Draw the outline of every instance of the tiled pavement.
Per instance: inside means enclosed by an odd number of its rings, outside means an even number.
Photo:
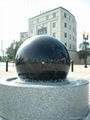
[[[88,65],[88,68],[84,68],[84,65],[74,65],[74,72],[71,72],[71,68],[67,77],[67,78],[71,80],[84,79],[90,81],[90,65]],[[0,63],[0,79],[3,78],[7,78],[16,77],[17,75],[16,68],[15,70],[15,65],[13,63],[9,63],[8,66],[8,72],[6,72],[6,64],[4,63]],[[90,120],[90,115],[85,119],[86,120]],[[90,91],[89,93],[89,104],[90,102]]]
[[[0,78],[5,78],[9,77],[7,78],[17,76],[16,69],[15,70],[15,65],[13,63],[9,63],[8,66],[8,72],[6,72],[6,64],[4,63],[0,63]]]

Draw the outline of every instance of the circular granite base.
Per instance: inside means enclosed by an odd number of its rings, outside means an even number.
[[[81,119],[85,118],[88,114],[89,113],[88,100],[88,81],[83,80],[71,81],[67,82],[67,84],[64,84],[64,82],[60,83],[51,83],[47,82],[47,83],[40,82],[40,83],[31,82],[24,84],[26,83],[19,83],[15,81],[17,81],[16,79],[18,78],[12,78],[10,79],[6,79],[0,80],[0,117],[1,115],[3,119],[2,120],[6,119],[11,120],[68,120],[74,120]]]

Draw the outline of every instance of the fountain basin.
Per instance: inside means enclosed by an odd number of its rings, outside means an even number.
[[[0,115],[3,119],[4,120],[6,119],[11,120],[61,120],[75,120],[84,118],[88,115],[89,111],[88,102],[88,87],[89,85],[88,81],[84,80],[79,80],[66,82],[66,85],[64,80],[64,82],[40,82],[31,82],[19,83],[17,79],[19,78],[11,78],[9,79],[4,79],[0,80]]]

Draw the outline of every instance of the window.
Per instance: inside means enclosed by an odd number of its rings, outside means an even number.
[[[53,18],[56,17],[56,13],[53,13]]]
[[[67,23],[64,23],[64,27],[67,28]]]
[[[46,20],[50,19],[49,18],[48,14],[46,17]]]
[[[71,25],[69,25],[69,29],[71,30]]]
[[[70,40],[71,38],[71,33],[70,35]]]
[[[47,27],[40,27],[42,28],[38,29],[37,33],[38,35],[43,34],[47,34]]]
[[[54,37],[56,37],[56,33],[54,31],[53,36]]]
[[[69,20],[71,20],[71,16],[69,16]]]
[[[71,50],[71,43],[69,47]]]
[[[73,33],[75,31],[73,27]]]
[[[53,23],[53,28],[57,27],[56,26],[56,22]]]
[[[67,16],[67,14],[65,12],[64,15],[65,19]]]
[[[67,33],[64,33],[64,37],[67,38]]]
[[[73,24],[74,23],[74,19],[72,19]]]
[[[67,47],[67,43],[65,43],[66,48]]]

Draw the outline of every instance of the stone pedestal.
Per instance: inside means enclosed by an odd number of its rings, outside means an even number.
[[[34,82],[24,83],[26,84],[15,82],[17,81],[16,79],[18,78],[12,78],[10,79],[4,80],[6,79],[0,80],[0,115],[3,119],[1,120],[75,120],[84,118],[88,115],[89,111],[88,104],[88,81],[81,80],[65,82],[52,83],[48,82],[45,83],[41,82]]]

